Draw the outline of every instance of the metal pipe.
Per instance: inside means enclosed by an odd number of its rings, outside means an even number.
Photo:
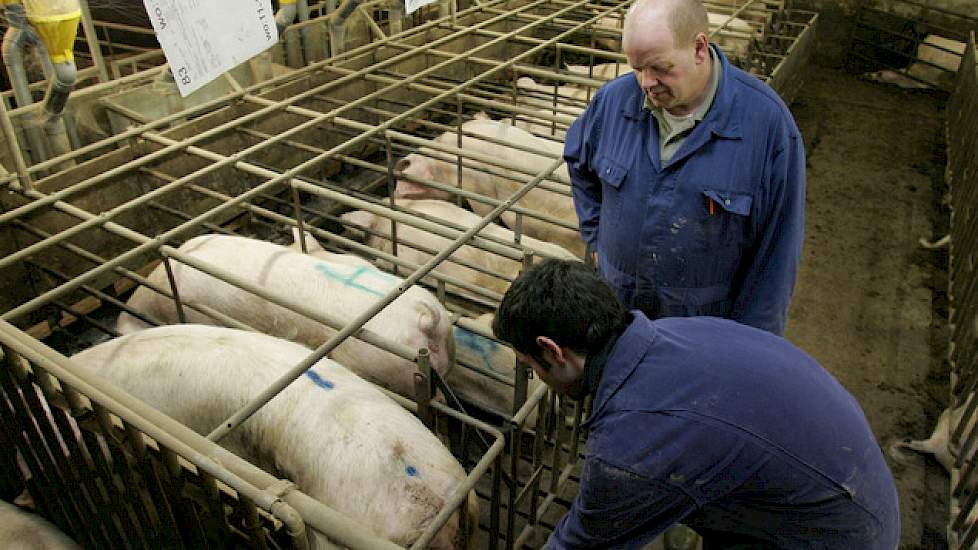
[[[314,227],[309,227],[308,230],[317,237],[338,243],[344,247],[406,268],[413,271],[420,266],[338,235],[331,234]],[[462,289],[482,295],[496,303],[501,300],[502,295],[448,275],[436,272],[432,272],[429,276]],[[294,219],[288,217],[252,204],[246,203],[240,207],[252,212],[268,218],[275,222],[287,225],[291,225],[296,223]],[[192,185],[189,188],[202,194],[224,201],[230,201],[231,197],[212,190]],[[169,180],[175,179],[156,172],[148,171],[151,175]],[[208,316],[214,317],[213,313],[207,312]],[[248,327],[247,330],[256,330]],[[225,320],[220,321],[226,324]]]
[[[525,176],[522,180],[517,176],[516,181],[526,181],[534,172],[524,166],[490,155],[454,147],[389,129],[386,134],[406,142],[449,154],[443,156],[427,154],[433,158],[454,162],[453,157],[462,157],[493,166],[516,172]],[[464,132],[465,135],[520,151],[550,158],[562,158],[562,155],[528,146],[509,142],[489,136]],[[547,179],[563,184],[563,186],[544,183],[541,188],[571,197],[570,180],[553,173]],[[370,131],[375,127],[354,120],[335,116],[331,121],[355,129]],[[290,106],[285,111],[312,117],[317,116],[319,112],[305,108]],[[471,168],[479,168],[483,171],[498,176],[506,177],[510,175],[477,165],[470,162],[464,165]],[[246,94],[245,100],[267,105],[276,104],[271,100]]]
[[[328,82],[269,106],[217,126],[194,136],[182,142],[176,142],[160,150],[105,172],[93,178],[51,194],[44,199],[33,202],[0,215],[0,226],[14,217],[22,215],[66,197],[71,194],[86,189],[124,172],[128,168],[142,166],[169,153],[184,149],[188,146],[214,137],[229,129],[246,124],[263,116],[329,89],[352,81],[361,74],[393,64],[412,56],[415,52],[407,52],[379,62],[345,77]],[[219,168],[225,163],[231,163],[264,147],[335,117],[345,111],[383,96],[397,86],[392,85],[350,102],[345,106],[317,116],[280,134],[273,140],[252,146],[226,159],[221,163],[203,168],[194,174],[200,175]],[[414,109],[371,129],[369,133],[335,148],[341,150],[395,124],[415,111],[419,111],[439,101],[442,96],[438,96],[418,105]],[[449,65],[452,61],[447,61],[428,68],[408,78],[405,82],[409,83]],[[469,57],[478,51],[493,46],[500,38],[482,45],[468,52],[457,54],[455,62]],[[419,48],[420,50],[433,48],[465,33],[453,33]],[[529,9],[548,0],[536,0],[520,9]],[[478,79],[485,78],[502,69],[502,67],[483,73]],[[233,92],[221,100],[240,97],[244,92]],[[533,49],[519,56],[510,63],[533,54]],[[488,25],[503,17],[497,17],[477,24]],[[467,86],[463,85],[443,95],[454,93]],[[259,85],[254,84],[243,91],[249,92]],[[296,169],[291,169],[289,176],[300,172]],[[316,67],[330,60],[310,66]],[[303,166],[311,165],[313,161],[308,161]],[[264,83],[269,84],[276,78]],[[517,34],[519,30],[509,33]]]
[[[203,261],[170,246],[161,246],[161,253],[202,272],[245,290],[273,304],[286,308],[317,322],[338,330],[343,328],[346,322],[329,312],[319,310],[312,304],[305,303],[271,292],[260,285],[238,276],[234,272]],[[364,327],[352,335],[358,339],[410,361],[416,360],[417,352],[404,344],[391,340]]]
[[[207,438],[218,442],[233,429],[246,420],[268,401],[280,392],[309,368],[336,347],[384,308],[417,282],[494,220],[506,209],[535,187],[544,176],[558,167],[562,160],[555,162],[532,181],[524,185],[506,201],[484,217],[476,224],[408,277],[399,285],[373,304],[317,349],[301,363],[280,377],[261,394],[229,418],[224,423],[209,434]]]
[[[303,58],[306,64],[313,59],[312,52],[312,41],[310,35],[310,29],[305,26],[298,28],[302,48]],[[308,4],[308,0],[297,0],[297,14],[299,22],[305,22],[310,20],[310,9]]]
[[[81,22],[89,52],[91,56],[94,68],[97,73],[99,82],[104,83],[109,82],[110,80],[100,46],[97,40],[97,35],[88,4],[88,0],[78,0],[81,13]]]
[[[389,8],[388,14],[389,28],[390,35],[395,35],[399,34],[403,31],[404,15],[405,6],[402,0],[389,0],[388,4]]]
[[[293,185],[298,189],[319,195],[352,207],[386,217],[392,220],[450,239],[455,239],[464,232],[449,228],[443,225],[425,220],[419,217],[346,195],[342,193],[309,184],[300,180],[294,180]],[[476,236],[472,241],[464,244],[477,246],[485,250],[515,261],[522,261],[523,253],[511,247],[499,245],[480,236]]]
[[[357,10],[356,10],[368,25],[376,37],[383,39],[387,36],[380,27],[374,20],[371,14],[362,6],[358,6]]]
[[[337,45],[340,40],[340,37],[336,36],[334,27],[331,23],[328,28],[329,48],[329,57],[337,57],[341,52],[341,48]],[[331,18],[335,16],[337,12],[338,0],[326,0],[326,10]]]
[[[18,106],[21,107],[33,104],[34,100],[28,86],[29,81],[24,64],[26,51],[30,49],[38,49],[41,45],[40,39],[30,26],[26,18],[26,13],[23,5],[15,3],[6,5],[3,11],[4,18],[8,24],[8,28],[4,35],[2,46],[2,57]],[[30,156],[36,162],[40,162],[48,158],[40,126],[30,119],[24,119],[23,125],[26,136],[31,149]]]
[[[85,148],[85,152],[116,144],[146,129],[151,129],[168,124],[180,118],[210,109],[214,106],[232,101],[240,96],[242,92],[234,92],[179,113],[175,113],[139,128],[134,128],[122,135],[111,136]],[[330,63],[337,63],[343,60],[350,60],[369,53],[375,48],[389,42],[389,38],[366,45],[308,66],[300,71],[311,73],[326,67]],[[145,74],[137,73],[114,81],[113,85],[153,77],[158,72],[165,70],[166,66],[151,69]],[[256,83],[246,88],[247,93],[266,86],[277,85],[296,76],[284,74],[262,83]],[[357,71],[358,76],[387,64],[391,64],[407,57],[405,54]],[[417,50],[421,50],[441,44],[464,34],[469,30],[462,30],[442,38]],[[295,25],[291,27],[301,27],[331,18],[332,14]],[[414,30],[419,31],[435,27],[439,24],[438,20],[427,22]],[[107,84],[100,84],[85,89],[82,93],[100,92]],[[12,116],[33,112],[31,106],[11,111]],[[335,85],[345,84],[349,79],[324,84],[320,89],[327,89]],[[83,152],[77,149],[69,158],[80,156]],[[375,0],[363,5],[373,5],[387,0]],[[468,8],[464,13],[476,12],[478,7]],[[292,98],[291,103],[303,99],[306,94],[302,97]],[[482,24],[489,24],[500,18],[495,18]],[[30,169],[36,171],[40,168],[36,166]],[[233,126],[232,122],[221,126]],[[493,0],[494,4],[504,0]]]
[[[501,66],[485,72],[472,81],[454,88],[422,103],[412,110],[391,119],[369,131],[365,134],[336,147],[332,150],[307,161],[281,174],[259,170],[239,160],[254,150],[257,146],[245,150],[185,177],[187,179],[207,173],[229,163],[272,178],[271,180],[239,196],[234,202],[216,207],[197,217],[196,220],[205,220],[270,187],[283,180],[290,178],[295,174],[313,166],[331,153],[356,144],[375,133],[385,130],[413,113],[437,102],[504,68]],[[143,165],[145,159],[153,157],[162,152],[158,151],[145,156],[141,159],[102,174],[103,177],[97,177],[72,187],[47,196],[37,195],[38,200],[0,216],[0,223],[57,201],[70,193],[89,187],[113,176],[127,167]],[[138,204],[138,199],[82,224],[83,226],[62,233],[58,236],[63,239],[84,229],[88,226],[101,225],[113,216]],[[188,143],[208,138],[234,124],[228,123],[202,133],[184,142],[173,142],[162,151],[187,148]],[[337,114],[337,109],[293,128],[278,136],[279,140]],[[31,307],[46,296],[51,296],[66,291],[79,282],[74,282],[49,292],[6,314],[5,318],[26,308]],[[47,240],[0,260],[1,265],[9,265],[18,254],[24,256],[51,245]],[[500,37],[468,52],[459,54],[456,61],[469,57],[481,49],[490,47],[505,37]],[[347,109],[386,93],[389,88],[385,88],[350,103]],[[240,118],[234,122],[242,124],[266,112],[270,112],[275,109],[271,106]],[[445,61],[409,78],[408,81],[415,80],[428,73],[433,72],[449,63]],[[510,65],[535,53],[542,46],[528,50],[510,61]],[[282,103],[289,104],[321,90],[315,88],[305,93],[293,97]],[[408,54],[402,54],[376,64],[374,68],[387,65],[398,61]],[[168,232],[166,236],[172,236],[188,229],[191,221]],[[424,47],[434,47],[453,37],[456,33],[434,41]],[[119,257],[124,258],[148,248],[147,243]],[[576,28],[567,31],[553,38],[554,42],[573,32]],[[522,10],[531,8],[544,1],[540,0],[519,8]],[[353,76],[348,76],[328,83],[333,84],[350,80]],[[477,25],[490,25],[500,18],[492,18]],[[98,268],[89,272],[86,276],[94,276],[102,268]],[[164,138],[147,133],[146,137],[159,140]],[[556,17],[570,8],[553,13],[550,17]],[[519,29],[504,36],[514,35],[524,29]],[[146,238],[141,236],[134,241],[142,242],[140,238]],[[593,19],[599,18],[602,14],[598,14]],[[582,22],[579,27],[590,22]]]
[[[54,75],[49,78],[50,83],[44,100],[44,112],[45,116],[44,129],[48,137],[48,142],[51,147],[51,156],[56,158],[68,153],[71,149],[63,117],[64,110],[71,90],[76,81],[77,73],[74,61],[66,61],[54,64]],[[57,164],[57,170],[65,170],[75,166],[74,160],[68,159]]]
[[[0,100],[0,123],[10,155],[14,162],[17,177],[14,181],[18,182],[21,188],[28,191],[32,189],[32,180],[18,140],[17,135],[7,110],[6,105],[6,101]]]
[[[191,304],[184,303],[186,307],[210,318],[225,326],[255,332],[259,332],[252,327],[225,315],[205,305]],[[115,273],[170,299],[174,299],[173,295],[165,288],[154,284],[140,274],[122,267],[113,267]],[[108,264],[109,261],[71,243],[59,242],[59,246],[96,265]],[[13,222],[17,227],[42,238],[49,237],[50,234],[20,221]],[[134,311],[126,310],[131,314],[137,315]],[[86,289],[85,284],[79,288]],[[124,310],[127,306],[119,306]]]
[[[494,439],[493,443],[475,466],[466,477],[466,482],[455,488],[435,517],[420,538],[411,546],[411,550],[421,550],[426,548],[441,528],[457,509],[460,514],[464,514],[466,510],[462,506],[475,484],[488,470],[489,466],[500,454],[504,447],[505,439],[502,433],[496,428],[476,419],[464,415],[438,402],[432,402],[431,407],[440,413],[464,422],[473,426],[479,430],[491,434]]]
[[[331,13],[333,17],[329,24],[330,47],[332,55],[337,55],[346,49],[346,28],[345,24],[347,20],[352,14],[359,4],[361,0],[343,0],[342,4]]]
[[[109,409],[135,428],[151,437],[161,445],[170,448],[199,468],[236,491],[289,526],[290,532],[299,532],[303,528],[297,524],[297,517],[339,543],[352,548],[375,548],[387,550],[398,550],[399,546],[375,536],[350,518],[298,491],[291,491],[281,496],[274,495],[265,489],[279,483],[277,479],[219,446],[205,439],[182,424],[159,412],[115,386],[95,377],[91,379],[76,374],[69,359],[38,342],[7,322],[0,320],[0,339],[17,353],[57,377],[59,381]]]
[[[294,21],[297,11],[296,0],[286,0],[279,3],[279,9],[275,15],[275,22],[278,32],[280,42],[283,43],[286,55],[286,63],[289,67],[296,68],[302,67],[304,64],[299,35],[295,32],[287,32],[287,27]],[[262,53],[269,53],[267,50]]]

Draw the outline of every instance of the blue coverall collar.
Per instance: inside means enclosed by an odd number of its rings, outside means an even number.
[[[654,341],[656,332],[654,324],[640,310],[632,310],[633,320],[618,339],[607,359],[592,405],[592,412],[585,426],[600,415],[604,406],[628,378],[641,361]]]
[[[730,80],[733,76],[729,62],[720,49],[716,45],[710,44],[721,64],[722,70],[720,84],[715,96],[712,106],[700,125],[709,126],[711,132],[721,137],[734,139],[742,137],[741,124],[741,113],[735,106],[737,95],[735,87],[731,85]],[[643,109],[645,97],[641,91],[636,80],[632,77],[633,86],[639,91],[634,100],[625,102],[622,106],[621,111],[624,117],[633,120],[640,120],[651,115]]]

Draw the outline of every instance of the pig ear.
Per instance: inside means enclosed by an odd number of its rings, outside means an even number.
[[[318,252],[325,252],[325,250],[314,236],[308,231],[304,231],[307,249],[309,253]]]
[[[321,246],[318,241],[309,231],[303,231],[306,243],[307,250],[310,254],[314,252],[325,251]],[[301,251],[301,246],[300,242],[299,231],[297,227],[294,226],[291,228],[294,241],[291,246],[294,250]]]
[[[473,115],[473,118],[477,120],[491,120],[491,117],[484,111],[479,111]]]

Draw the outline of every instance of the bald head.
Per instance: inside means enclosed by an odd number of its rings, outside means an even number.
[[[692,43],[694,39],[699,33],[708,34],[709,29],[708,16],[706,11],[700,0],[637,0],[628,11],[624,23],[623,34],[626,41],[629,34],[659,25],[664,25],[671,31],[675,45],[680,47]]]

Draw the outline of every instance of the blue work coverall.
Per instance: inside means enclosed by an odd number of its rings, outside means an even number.
[[[569,512],[560,520],[548,544],[548,549],[639,548],[676,521],[703,532],[735,534],[787,549],[894,550],[899,542],[899,509],[895,486],[883,455],[857,401],[820,364],[782,338],[726,319],[710,317],[649,319],[636,310],[634,320],[616,342],[604,366],[594,394],[593,411],[585,424],[590,430],[578,494]]]
[[[666,166],[659,161],[658,124],[643,107],[644,95],[633,74],[622,76],[603,86],[567,134],[564,153],[571,179],[576,210],[583,239],[598,255],[599,270],[626,307],[641,309],[652,317],[712,315],[731,319],[782,335],[800,258],[804,230],[805,162],[804,144],[790,113],[776,93],[758,79],[729,64],[721,52],[715,50],[722,64],[721,80],[711,108]]]

